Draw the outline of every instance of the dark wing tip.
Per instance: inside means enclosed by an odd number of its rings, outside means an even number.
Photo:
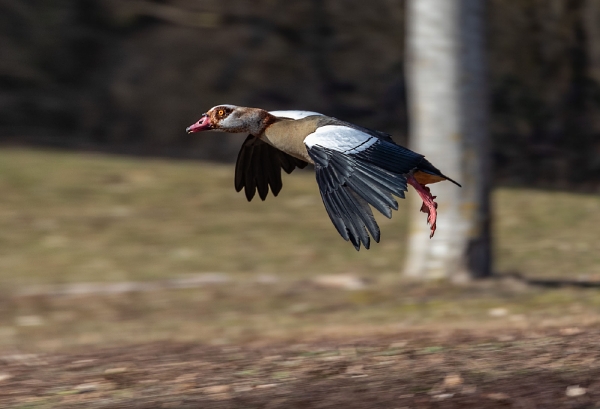
[[[265,191],[259,189],[259,196],[263,202],[264,201],[265,201],[268,195],[269,190],[268,186],[267,186]]]
[[[246,197],[249,202],[252,201],[252,200],[255,195],[256,190],[255,188],[251,188],[251,189],[246,186],[245,191],[245,195]]]

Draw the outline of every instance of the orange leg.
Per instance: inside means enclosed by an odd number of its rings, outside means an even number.
[[[423,204],[420,211],[428,215],[427,221],[430,226],[431,231],[430,238],[433,237],[436,230],[437,210],[438,204],[433,200],[437,197],[431,195],[430,189],[426,186],[420,183],[416,180],[412,174],[407,177],[407,181],[417,192],[423,200]]]

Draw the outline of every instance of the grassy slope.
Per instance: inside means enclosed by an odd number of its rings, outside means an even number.
[[[357,253],[338,236],[324,212],[312,173],[302,172],[285,178],[285,188],[278,198],[269,197],[263,204],[259,199],[251,203],[233,189],[233,167],[229,165],[199,164],[71,154],[9,150],[0,153],[0,188],[4,197],[0,204],[0,252],[4,275],[0,279],[13,282],[116,280],[142,280],[202,271],[296,274],[334,272],[374,273],[399,270],[404,250],[403,239],[405,221],[402,213],[396,214],[393,221],[382,218],[384,243],[370,252]]]
[[[512,189],[498,189],[495,194],[495,215],[494,222],[497,235],[497,271],[517,270],[530,276],[545,277],[557,277],[573,279],[600,279],[600,195],[587,195],[558,192]]]
[[[233,167],[229,165],[202,164],[10,149],[0,152],[0,281],[19,284],[45,282],[143,280],[203,271],[288,274],[341,273],[375,274],[400,272],[405,251],[404,235],[407,216],[425,218],[403,200],[392,221],[378,216],[382,229],[382,243],[367,251],[356,252],[338,236],[325,213],[311,172],[301,172],[285,177],[285,187],[279,197],[250,203],[232,188]],[[497,271],[516,270],[539,276],[575,276],[600,273],[600,200],[598,196],[509,189],[498,189],[494,195]]]
[[[232,188],[233,166],[20,150],[0,150],[0,282],[6,293],[13,287],[32,284],[91,281],[148,280],[208,271],[231,272],[235,282],[196,289],[80,298],[24,298],[0,297],[0,345],[52,348],[74,344],[174,339],[228,342],[241,339],[288,338],[334,334],[367,334],[428,326],[478,327],[504,325],[528,328],[533,325],[587,325],[598,321],[600,298],[595,290],[564,289],[548,291],[484,283],[474,287],[450,287],[443,283],[417,284],[398,281],[404,253],[405,214],[425,218],[404,201],[392,221],[380,217],[383,233],[382,244],[358,253],[338,236],[322,208],[313,176],[309,171],[287,176],[281,197],[249,203]],[[597,227],[600,223],[600,197],[524,190],[500,189],[494,195],[498,271],[516,269],[533,276],[574,276],[600,274],[600,252]],[[374,280],[366,290],[350,292],[315,288],[304,279],[314,275],[351,272]],[[281,278],[281,282],[267,285],[250,281],[259,273],[271,273]],[[489,308],[506,307],[508,314],[490,321]]]

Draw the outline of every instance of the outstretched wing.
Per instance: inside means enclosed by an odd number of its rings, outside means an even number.
[[[320,128],[305,139],[308,152],[315,164],[316,178],[327,213],[340,235],[351,242],[358,251],[362,243],[367,250],[370,246],[370,236],[378,243],[380,238],[380,232],[369,205],[375,208],[387,217],[391,219],[391,210],[398,210],[398,204],[393,195],[404,199],[407,188],[407,177],[424,157],[407,149],[386,141],[377,136],[346,126],[329,125]]]
[[[377,243],[380,238],[380,231],[369,205],[371,205],[387,217],[391,219],[391,209],[398,210],[398,204],[392,195],[404,198],[404,193],[407,189],[406,177],[402,175],[397,175],[375,166],[369,165],[348,155],[316,145],[309,149],[309,154],[315,163],[316,177],[322,199],[329,217],[339,233],[346,240],[350,240],[358,251],[362,243],[367,250],[370,246],[370,234]]]
[[[235,189],[239,192],[245,188],[245,194],[248,201],[252,200],[257,190],[261,199],[265,200],[270,188],[274,196],[277,196],[282,187],[281,168],[288,174],[292,172],[296,167],[301,169],[307,166],[307,162],[301,160],[293,157],[277,149],[257,138],[251,135],[249,135],[243,144],[237,158],[235,173]]]

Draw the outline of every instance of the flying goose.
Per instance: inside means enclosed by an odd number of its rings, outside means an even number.
[[[370,236],[378,243],[380,239],[380,231],[369,205],[391,219],[391,209],[398,210],[398,204],[392,195],[404,198],[407,184],[413,186],[424,202],[420,210],[426,214],[432,238],[436,230],[437,204],[426,185],[446,180],[460,186],[457,182],[444,175],[421,155],[394,143],[389,134],[369,129],[315,112],[307,111],[268,111],[261,109],[224,104],[215,106],[201,116],[199,121],[188,127],[185,131],[192,133],[210,130],[234,133],[249,133],[241,148],[237,159],[235,173],[235,188],[238,192],[245,188],[246,199],[251,202],[257,190],[260,198],[264,201],[270,190],[276,197],[282,188],[281,169],[289,174],[296,168],[302,169],[310,162],[315,168],[317,181],[325,208],[333,224],[341,236],[359,250],[362,243],[367,250],[370,246]]]

